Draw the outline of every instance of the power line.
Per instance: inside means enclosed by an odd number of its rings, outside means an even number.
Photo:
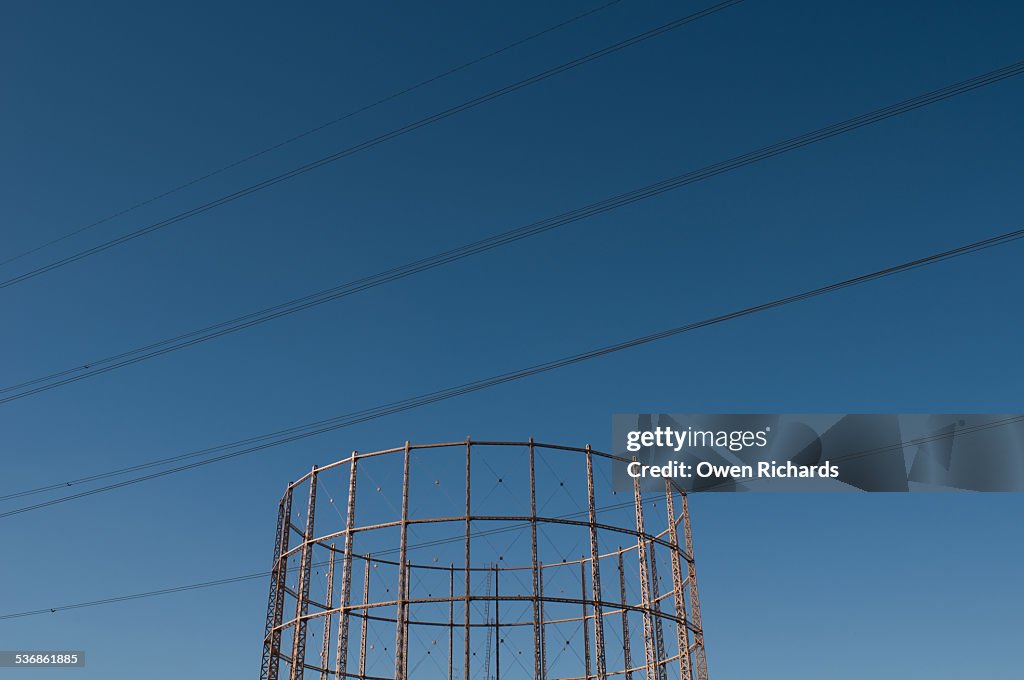
[[[448,388],[354,412],[226,444],[134,466],[136,470],[224,451],[212,457],[0,513],[1,519],[109,491],[230,459],[375,419],[468,394],[697,330],[792,304],[954,258],[1009,244],[1024,237],[1024,228],[1012,231],[855,277],[756,305],[565,357]]]
[[[9,614],[0,616],[0,620],[20,618],[42,614],[90,607],[153,597],[166,594],[177,593],[257,579],[269,576],[271,572],[260,572],[250,574],[162,589],[77,603],[55,607]]]
[[[111,356],[2,388],[0,394],[16,392],[0,398],[0,405],[53,389],[211,340],[332,301],[433,269],[574,223],[652,197],[876,123],[1020,74],[1024,71],[1024,60],[927,93],[734,157],[569,211],[352,281],[225,321]]]
[[[0,615],[0,620],[7,620],[63,611],[91,607],[213,587],[263,578],[271,575],[270,570],[185,585],[59,606]],[[902,441],[896,444],[853,452],[833,458],[833,462],[843,462],[903,449],[907,447],[992,429],[1024,421],[1024,416],[1013,416],[1004,419],[910,440]],[[414,543],[408,546],[409,551],[465,541],[465,533],[460,533],[449,537]],[[528,522],[471,532],[471,537],[482,537],[514,531],[529,526]],[[735,481],[723,481],[688,493],[701,493],[714,491],[735,485]],[[598,511],[604,512],[633,506],[633,500],[597,507]],[[373,552],[373,557],[399,553],[398,547]],[[570,519],[585,515],[587,510],[556,516],[557,519]],[[328,562],[313,562],[313,567],[321,568],[327,566]],[[643,500],[643,503],[655,503],[657,499]],[[298,565],[287,570],[298,570]]]
[[[481,105],[619,51],[659,36],[740,3],[745,0],[726,0],[715,5],[680,18],[547,70],[403,126],[378,136],[246,187],[191,209],[73,254],[0,282],[0,289],[6,288],[151,233],[306,173]]]
[[[110,221],[244,164],[363,113],[476,65],[609,8],[623,0],[612,0],[517,40],[502,47],[475,58],[358,108],[218,168],[195,177],[176,186],[30,249],[0,261],[0,266],[11,263]]]

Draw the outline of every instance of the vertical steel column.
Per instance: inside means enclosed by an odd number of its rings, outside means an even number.
[[[333,587],[335,564],[335,555],[334,544],[331,544],[327,576],[327,583],[325,601],[325,605],[327,613],[324,617],[323,636],[321,655],[321,680],[328,680],[328,664],[329,658],[331,630],[333,601]]]
[[[466,445],[465,482],[465,588],[464,601],[465,605],[464,614],[464,680],[471,680],[470,673],[470,660],[471,656],[470,641],[470,602],[471,580],[470,562],[471,530],[471,439],[467,436]]]
[[[347,675],[350,608],[350,597],[352,573],[352,562],[354,547],[354,535],[357,487],[357,466],[358,456],[357,451],[352,451],[351,456],[345,531],[343,561],[342,588],[339,604],[339,617],[335,659],[335,677],[339,680]]]
[[[599,551],[593,468],[593,459],[591,446],[586,444],[586,460],[591,560],[591,576],[593,595],[595,655],[596,659],[596,671],[598,680],[606,680],[606,668],[603,609],[602,604],[602,593],[600,569],[600,555]]]
[[[343,608],[339,615],[338,635],[339,639],[336,643],[336,677],[347,677],[347,669],[349,653],[349,632],[351,612],[350,601],[352,574],[352,554],[351,550],[344,554],[342,560],[343,564],[342,595],[338,603]]]
[[[626,586],[623,562],[623,554],[622,547],[619,545],[617,559],[622,610],[623,658],[625,680],[633,680],[632,663],[630,643],[630,633],[627,604]]]
[[[290,543],[293,490],[290,484],[286,490],[284,501],[283,521],[279,555],[275,567],[277,574],[276,578],[277,594],[275,599],[274,624],[271,634],[271,644],[267,678],[271,680],[278,680],[279,674],[281,644],[287,576],[287,559],[284,555],[288,552]]]
[[[282,551],[282,539],[289,532],[290,513],[285,515],[285,497],[279,502],[279,508],[275,536],[274,549],[267,609],[264,640],[260,676],[261,680],[267,680],[270,675],[271,660],[280,649],[275,650],[272,642],[274,638],[275,628],[281,624],[281,620],[277,615],[277,603],[281,589],[279,583],[281,576],[280,562]],[[276,679],[278,661],[275,657],[273,662],[275,669],[274,675]],[[290,500],[290,488],[286,494]]]
[[[538,562],[538,589],[539,615],[541,631],[541,673],[539,680],[547,680],[546,651],[546,632],[544,608],[544,595],[543,590],[544,584],[543,577],[544,573],[543,570],[544,566],[542,562]]]
[[[271,645],[271,636],[275,623],[273,617],[276,608],[278,565],[283,524],[284,499],[279,504],[277,523],[275,532],[274,549],[265,626],[265,631],[260,676],[261,680],[266,680],[268,674]]]
[[[658,676],[660,680],[667,680],[667,670],[665,664],[666,655],[664,641],[660,601],[660,581],[657,570],[656,543],[652,540],[648,542],[652,595],[651,606],[652,604],[655,639],[655,645]]]
[[[496,562],[494,565],[494,594],[495,598],[494,603],[494,623],[495,627],[494,631],[495,637],[495,680],[500,680],[501,676],[500,674],[501,644],[502,640],[500,630],[500,602],[499,579],[499,569]]]
[[[403,625],[402,669],[402,673],[401,677],[405,680],[408,676],[408,666],[409,632],[410,629],[409,616],[410,603],[408,601],[408,595],[410,591],[411,575],[411,561],[407,559],[405,565],[404,577],[405,579],[405,585],[406,601],[403,608],[403,615],[402,619]]]
[[[449,635],[448,676],[448,680],[454,680],[453,672],[454,666],[454,660],[453,656],[454,652],[454,586],[455,570],[453,561],[450,566],[449,603],[449,623],[448,621]]]
[[[369,609],[366,605],[369,603],[369,588],[371,568],[371,555],[367,554],[364,559],[364,574],[362,604],[363,604],[360,635],[360,645],[358,669],[358,676],[361,680],[365,680],[366,674],[365,670],[366,666],[367,631],[369,619],[368,617]]]
[[[403,461],[403,474],[402,497],[399,546],[399,555],[398,596],[396,610],[395,676],[395,680],[403,680],[405,644],[405,619],[407,575],[407,539],[410,453],[410,443],[406,440]]]
[[[638,478],[634,478],[633,482],[637,537],[637,552],[644,627],[645,673],[647,680],[656,680],[656,674],[654,640],[654,632],[651,611],[651,593],[648,568],[642,499]],[[633,461],[637,461],[637,457],[633,457]]]
[[[289,676],[291,680],[301,680],[305,663],[307,616],[309,600],[309,589],[313,544],[311,540],[314,536],[314,524],[316,504],[317,476],[317,467],[313,466],[310,475],[310,487],[306,520],[302,544],[299,579],[297,594],[294,635]]]
[[[693,680],[689,648],[689,631],[686,625],[687,619],[686,605],[683,593],[683,583],[677,525],[677,519],[675,515],[672,481],[666,477],[666,508],[669,531],[669,540],[671,547],[671,553],[670,558],[672,571],[674,604],[677,621],[676,627],[679,662],[680,680]]]
[[[690,559],[687,560],[690,595],[690,601],[691,621],[695,628],[694,663],[697,680],[708,680],[708,675],[701,616],[695,568],[691,524],[688,503],[688,497],[686,493],[681,493],[682,512],[684,527],[684,536],[686,552]]]
[[[585,557],[581,555],[580,560],[581,591],[582,613],[582,626],[583,642],[585,678],[591,678],[591,657],[590,640],[588,622],[589,614],[586,581],[586,568]]]
[[[538,568],[538,547],[537,524],[536,491],[535,460],[534,441],[532,436],[529,441],[529,460],[530,474],[529,478],[530,490],[530,513],[532,564],[532,602],[534,653],[534,677],[539,680],[542,676],[541,661],[540,623],[539,621],[540,605],[538,599],[538,580],[540,576]]]

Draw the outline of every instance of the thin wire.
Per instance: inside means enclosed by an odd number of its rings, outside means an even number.
[[[652,197],[873,124],[1023,73],[1023,61],[933,91],[737,156],[563,213],[504,232],[384,271],[206,327],[101,359],[1,388],[0,394],[16,392],[0,399],[0,405],[73,383],[246,329],[323,304],[502,247]]]
[[[557,66],[378,136],[246,187],[191,209],[73,254],[0,282],[0,289],[6,288],[151,233],[306,173],[453,116],[624,49],[661,35],[740,3],[745,0],[726,0],[720,3]]]
[[[1024,237],[1024,228],[1009,232],[855,277],[734,311],[532,366],[327,419],[203,450],[208,452],[233,448],[255,442],[261,443],[206,459],[0,513],[1,519],[197,468],[383,417],[461,396],[690,332],[782,307],[962,256],[1009,244]],[[194,452],[177,456],[178,460],[203,454]]]
[[[322,476],[318,476],[317,481],[318,485],[322,491],[324,491],[328,497],[329,503],[343,522],[347,521],[345,516],[340,511],[333,496],[330,492],[328,487],[324,484],[324,480]]]
[[[19,254],[0,261],[1,267],[117,218],[265,155],[370,110],[492,58],[609,8],[623,0],[612,0],[603,4],[520,39],[507,45],[421,81],[354,110],[276,143],[148,198]]]

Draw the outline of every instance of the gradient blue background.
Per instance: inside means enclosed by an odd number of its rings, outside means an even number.
[[[0,492],[7,493],[372,406],[713,315],[1021,227],[1024,81],[1019,78],[494,252],[234,336],[0,407]],[[279,302],[726,158],[1020,60],[1022,7],[1006,2],[750,2],[242,201],[0,293],[2,382],[5,386]],[[474,436],[608,445],[613,411],[1022,412],[1021,245],[1015,245],[223,464],[1,521],[0,613],[13,613],[268,569],[277,499],[287,481],[350,450]],[[3,256],[24,250],[599,3],[457,3],[8,3],[0,12],[0,218]],[[714,678],[1017,678],[1022,495],[864,495],[844,496],[698,496],[692,501],[710,668]],[[267,585],[255,582],[0,623],[0,648],[78,648],[89,652],[86,670],[33,671],[37,678],[254,677],[258,669]],[[697,9],[699,3],[627,0],[578,24],[2,269],[4,279]]]

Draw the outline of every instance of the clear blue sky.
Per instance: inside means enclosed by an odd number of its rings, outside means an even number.
[[[15,491],[368,407],[698,319],[1021,227],[1024,81],[1018,78],[518,244],[224,339],[0,407],[0,493]],[[2,383],[8,385],[279,302],[711,163],[1022,59],[1021,8],[1008,3],[749,1],[711,18],[114,250],[0,292]],[[1022,412],[1021,245],[1015,245],[241,459],[1,521],[0,613],[36,609],[268,569],[276,504],[286,482],[349,451],[472,436],[608,445],[613,412],[873,412]],[[0,252],[14,254],[600,3],[460,2],[445,3],[23,3],[5,6],[0,17],[0,225]],[[692,502],[711,672],[715,678],[1017,678],[1022,495],[844,496],[699,496]],[[78,648],[90,654],[85,671],[34,672],[38,678],[249,677],[257,674],[267,585],[255,582],[0,623],[0,648]],[[697,9],[698,2],[627,1],[470,70],[8,266],[4,279]]]

